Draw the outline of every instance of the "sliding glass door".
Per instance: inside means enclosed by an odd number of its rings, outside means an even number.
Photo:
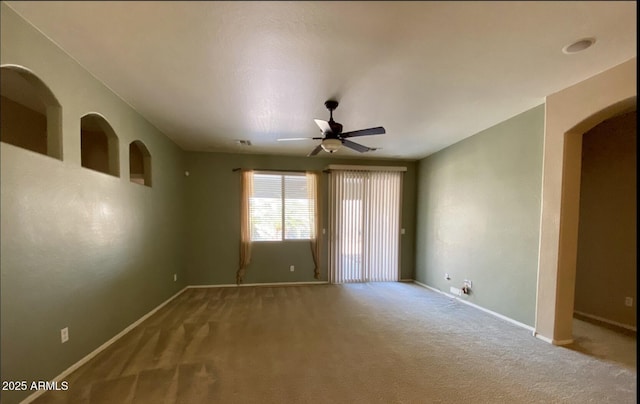
[[[330,230],[331,234],[330,245],[330,265],[331,283],[359,282],[394,281],[399,280],[400,202],[401,198],[402,172],[394,171],[366,171],[332,170],[330,176]]]

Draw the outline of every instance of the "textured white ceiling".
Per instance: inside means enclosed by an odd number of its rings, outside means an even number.
[[[331,97],[341,102],[333,117],[348,131],[377,126],[385,126],[387,134],[358,138],[357,142],[382,149],[362,155],[373,158],[421,158],[544,102],[544,97],[636,56],[636,1],[558,1],[344,2],[177,2],[167,1],[87,2],[43,2],[11,1],[6,3],[39,29],[185,150],[305,155],[317,145],[317,141],[277,142],[276,138],[320,136],[313,119],[329,119],[323,102]],[[596,37],[596,44],[580,54],[562,54],[564,45],[585,37]],[[235,139],[251,140],[253,147],[237,146]],[[344,148],[333,155],[354,156],[359,154]]]

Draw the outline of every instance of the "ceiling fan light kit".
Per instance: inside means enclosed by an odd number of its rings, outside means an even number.
[[[321,144],[322,149],[323,149],[327,152],[332,153],[338,150],[342,146],[342,142],[338,139],[332,138],[327,138],[329,139],[324,139]]]
[[[332,114],[339,104],[338,101],[332,100],[325,101],[325,106],[330,112],[330,121],[325,121],[317,119],[314,120],[323,134],[324,137],[278,139],[279,141],[290,140],[303,140],[308,139],[321,140],[321,144],[311,151],[307,156],[314,156],[323,150],[329,153],[334,153],[343,146],[347,147],[358,152],[362,153],[376,150],[376,148],[371,148],[349,140],[348,138],[360,136],[365,136],[382,134],[386,133],[384,127],[378,127],[342,133],[343,125],[334,121]]]

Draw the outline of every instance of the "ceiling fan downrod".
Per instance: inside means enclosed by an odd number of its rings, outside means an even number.
[[[338,107],[339,103],[338,101],[333,100],[329,100],[324,103],[326,108],[330,111],[330,118],[329,122],[334,122],[333,119],[332,112]]]

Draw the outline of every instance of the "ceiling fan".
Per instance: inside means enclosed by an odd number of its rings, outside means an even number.
[[[323,134],[323,137],[300,138],[286,138],[276,139],[279,141],[304,140],[310,139],[317,140],[322,140],[321,144],[311,151],[307,156],[314,156],[323,150],[329,153],[333,153],[338,150],[341,146],[344,146],[361,153],[376,150],[376,148],[371,148],[351,141],[347,138],[362,136],[376,135],[386,133],[384,127],[378,127],[342,133],[343,126],[339,123],[335,122],[332,115],[333,111],[338,107],[338,101],[333,100],[329,100],[324,103],[326,107],[330,112],[330,121],[326,121],[317,119],[314,120],[319,127]]]

